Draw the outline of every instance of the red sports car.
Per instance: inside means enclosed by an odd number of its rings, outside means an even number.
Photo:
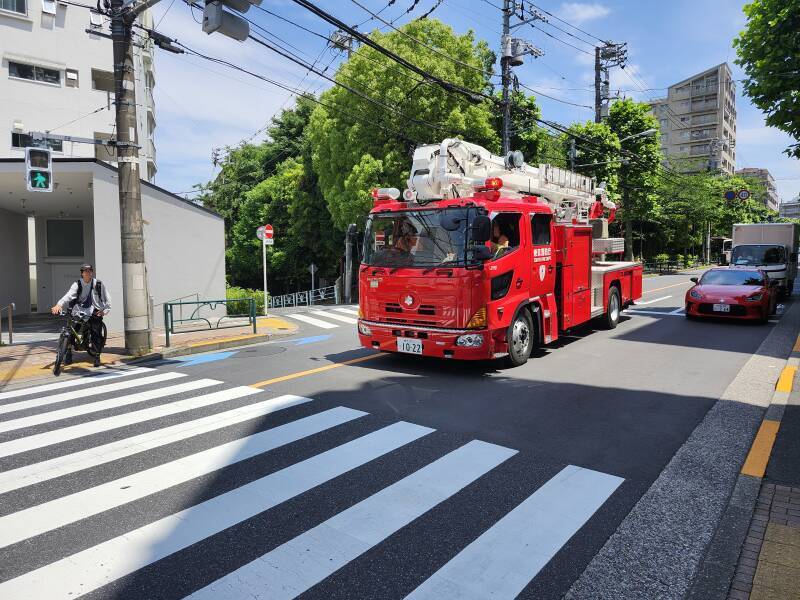
[[[690,279],[696,284],[686,293],[686,318],[691,319],[699,317],[721,317],[756,320],[766,322],[775,309],[777,289],[771,287],[767,274],[762,270],[755,268],[728,267],[711,269],[705,272],[699,280],[695,277]]]

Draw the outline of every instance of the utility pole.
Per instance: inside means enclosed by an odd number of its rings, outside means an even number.
[[[510,21],[514,8],[515,0],[503,0],[503,25],[501,43],[501,71],[503,118],[502,123],[502,154],[505,155],[510,151],[510,130],[511,108],[510,94],[511,78],[511,54]]]
[[[619,66],[624,69],[627,61],[627,43],[616,44],[606,41],[603,46],[595,48],[595,122],[599,123],[608,116],[610,96],[610,79],[609,72],[611,67]]]
[[[575,172],[577,154],[575,138],[570,138],[570,147],[569,152],[570,170]]]
[[[135,81],[132,39],[132,27],[137,15],[155,2],[146,2],[136,9],[125,10],[123,0],[111,0],[111,30],[112,34],[115,90],[116,128],[116,143],[118,174],[118,191],[120,210],[121,242],[125,345],[130,354],[145,354],[152,346],[152,333],[150,327],[150,307],[145,259],[138,152],[135,136],[136,128],[136,112]]]

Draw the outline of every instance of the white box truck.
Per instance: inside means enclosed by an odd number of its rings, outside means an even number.
[[[798,252],[800,244],[800,227],[792,223],[757,223],[755,224],[736,224],[733,228],[730,264],[734,266],[740,265],[757,266],[766,271],[769,277],[787,297],[791,293],[797,273]]]

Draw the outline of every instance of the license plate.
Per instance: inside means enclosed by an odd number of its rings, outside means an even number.
[[[397,338],[397,348],[399,352],[409,353],[414,354],[422,354],[423,350],[423,345],[421,341],[416,339],[406,338]]]
[[[713,307],[713,311],[716,312],[730,312],[730,305],[724,304],[714,304]]]

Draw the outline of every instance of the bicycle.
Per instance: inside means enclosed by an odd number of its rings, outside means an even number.
[[[75,315],[70,311],[66,312],[62,311],[59,316],[66,317],[66,321],[60,332],[55,361],[53,367],[54,376],[59,376],[62,371],[62,365],[67,355],[73,351],[85,351],[91,356],[99,356],[100,352],[105,345],[107,337],[107,331],[105,323],[101,322],[102,343],[99,349],[93,347],[91,340],[91,330],[89,326],[89,321],[93,314],[93,310],[78,310]]]

